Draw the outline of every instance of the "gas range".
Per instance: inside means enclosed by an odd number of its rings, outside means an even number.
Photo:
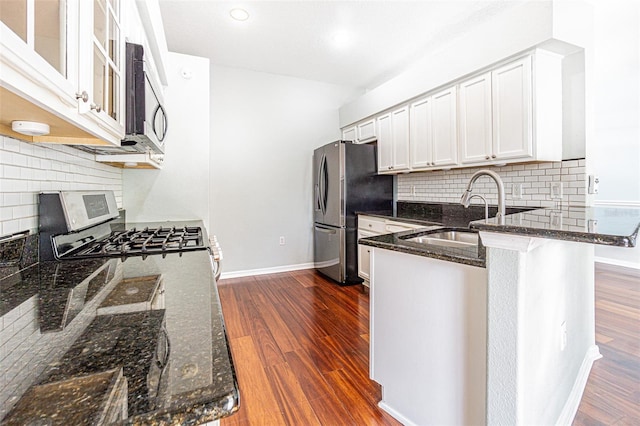
[[[180,253],[198,250],[204,250],[208,248],[202,229],[196,226],[170,227],[151,227],[125,229],[122,223],[117,222],[119,215],[113,191],[86,191],[82,192],[61,191],[39,194],[40,240],[40,260],[84,259],[93,258],[140,256],[144,258],[149,255],[160,254],[164,256],[169,253]]]

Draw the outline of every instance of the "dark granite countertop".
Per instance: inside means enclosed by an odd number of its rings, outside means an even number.
[[[408,202],[406,201],[398,201],[396,205],[396,210],[358,212],[357,214],[373,216],[426,226],[437,225],[437,224],[450,227],[468,227],[470,222],[484,218],[484,206],[478,205],[471,205],[468,209],[457,203]],[[533,209],[525,207],[506,207],[507,214],[516,213]],[[489,217],[495,216],[497,210],[497,206],[489,206]]]
[[[484,218],[484,206],[475,205],[465,208],[457,203],[442,203],[397,201],[396,211],[376,211],[358,212],[358,214],[372,216],[426,226],[424,230],[403,231],[399,233],[376,236],[359,240],[360,244],[391,250],[481,267],[485,267],[485,249],[481,244],[477,247],[449,247],[412,242],[402,237],[410,236],[420,236],[437,226],[445,230],[453,228],[468,228],[470,222]],[[521,212],[530,209],[525,207],[509,207],[506,212],[511,213]],[[495,215],[497,211],[496,206],[489,206],[489,215]]]
[[[421,236],[431,231],[429,227],[422,230],[410,230],[391,234],[387,234],[365,238],[359,240],[359,244],[410,254],[427,257],[464,264],[481,267],[485,267],[486,263],[485,256],[485,249],[481,244],[477,246],[459,247],[452,247],[420,243],[409,241],[403,237],[409,236],[414,237]],[[439,230],[446,231],[452,229],[448,227],[443,227]]]
[[[495,216],[497,209],[490,205],[488,221],[484,219],[484,206],[472,206],[466,210],[461,204],[446,203],[398,202],[396,211],[357,212],[360,214],[425,225],[425,230],[413,230],[359,239],[360,244],[401,252],[477,266],[485,267],[485,249],[481,244],[477,247],[446,247],[408,241],[406,237],[417,237],[433,231],[435,224],[442,224],[442,230],[456,228],[469,228],[476,231],[485,231],[532,236],[553,239],[623,247],[632,247],[636,245],[640,224],[640,209],[607,207],[567,207],[563,209],[535,209],[523,207],[507,207],[504,225],[500,224]]]
[[[0,424],[73,424],[99,422],[125,424],[200,424],[229,415],[238,410],[239,393],[208,250],[176,254],[127,257],[124,261],[118,258],[37,263],[33,255],[38,236],[31,236],[11,242],[0,242],[0,361]],[[162,226],[203,225],[195,222],[183,223],[163,222]],[[135,298],[145,291],[154,297]],[[157,224],[127,224],[127,226],[153,226]],[[122,294],[135,296],[130,303]]]
[[[505,216],[504,224],[500,224],[496,218],[475,221],[470,224],[470,228],[482,231],[498,232],[569,241],[624,247],[636,247],[640,225],[640,208],[599,207],[567,207],[560,209],[538,209]]]

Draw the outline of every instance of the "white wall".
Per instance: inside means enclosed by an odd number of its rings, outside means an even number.
[[[209,59],[174,53],[169,53],[168,58],[167,69],[169,84],[165,94],[168,122],[168,131],[165,146],[165,161],[161,170],[148,170],[126,169],[123,174],[123,202],[126,209],[128,222],[139,222],[169,220],[185,220],[202,219],[208,229],[209,211],[209,151],[210,147],[209,126]],[[191,78],[183,78],[182,70],[190,72]]]
[[[340,138],[338,122],[338,107],[354,94],[353,89],[322,83],[276,75],[218,66],[211,66],[211,233],[217,236],[223,251],[223,276],[268,268],[274,270],[301,267],[310,267],[313,260],[312,231],[312,193],[311,164],[313,148]],[[285,246],[279,245],[279,236],[285,236]]]
[[[595,112],[594,116],[595,140],[592,153],[593,169],[600,178],[599,193],[595,200],[596,205],[621,204],[640,208],[640,3],[631,1],[600,1],[595,3],[594,24],[595,39],[594,82]],[[640,246],[634,249],[605,247],[597,246],[596,255],[598,261],[640,269]]]

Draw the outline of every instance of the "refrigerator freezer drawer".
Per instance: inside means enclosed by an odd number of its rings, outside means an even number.
[[[314,265],[317,270],[323,274],[339,282],[344,282],[345,278],[345,263],[344,258],[345,236],[345,229],[316,224],[314,227]]]

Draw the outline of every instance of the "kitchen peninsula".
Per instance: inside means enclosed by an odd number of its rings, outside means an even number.
[[[417,230],[362,239],[359,243],[371,247],[371,377],[383,386],[381,406],[405,424],[567,424],[572,421],[593,362],[601,356],[595,342],[594,319],[594,243],[632,248],[636,243],[640,221],[640,209],[574,207],[561,209],[537,209],[507,215],[503,224],[494,218],[471,221],[468,227],[479,232],[479,247],[460,248],[423,244],[408,240],[416,236],[423,236],[435,230]],[[454,258],[455,251],[459,251],[459,261]]]
[[[239,405],[239,392],[208,250],[156,255],[38,262],[38,235],[18,235],[1,241],[0,294],[0,313],[3,323],[3,350],[7,353],[1,374],[6,380],[1,387],[0,416],[1,424],[79,424],[91,418],[92,424],[199,424],[212,421],[236,412]],[[130,224],[142,228],[159,224]],[[174,222],[164,222],[163,226],[182,225]]]

